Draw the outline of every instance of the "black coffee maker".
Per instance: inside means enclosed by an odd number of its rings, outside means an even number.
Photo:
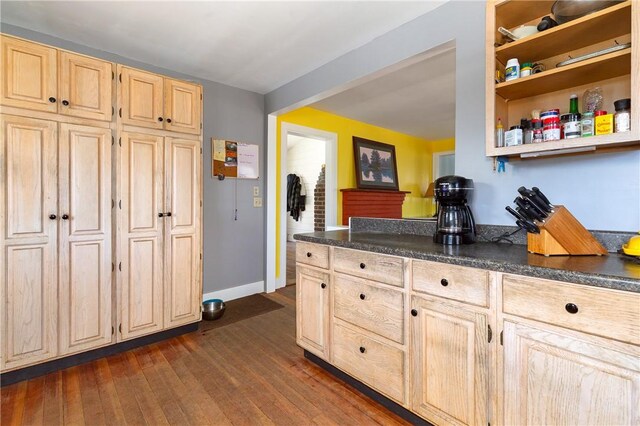
[[[434,238],[435,242],[449,245],[468,244],[474,243],[476,239],[476,235],[475,222],[471,211],[467,203],[467,197],[474,187],[472,180],[459,176],[451,175],[438,178],[435,182],[435,198],[439,205],[437,220],[437,228]]]

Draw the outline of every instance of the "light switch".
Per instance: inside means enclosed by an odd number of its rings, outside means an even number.
[[[259,186],[254,186],[253,189],[253,196],[256,197],[260,195],[260,190]]]
[[[262,198],[260,197],[254,197],[253,200],[253,206],[257,208],[262,207]]]

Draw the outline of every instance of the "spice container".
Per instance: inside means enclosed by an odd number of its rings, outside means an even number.
[[[520,77],[526,77],[531,75],[532,73],[532,64],[529,62],[525,62],[527,63],[523,63],[520,72]]]
[[[621,99],[614,102],[614,106],[616,111],[614,118],[615,124],[615,132],[617,133],[630,131],[631,101],[628,97],[627,99]]]
[[[561,125],[558,117],[551,117],[543,121],[544,125],[543,130],[543,139],[545,142],[548,141],[560,140],[560,133],[561,133],[560,129]]]
[[[533,129],[532,142],[532,143],[536,143],[543,142],[543,124],[541,120],[537,119],[534,119],[531,121]]]
[[[594,128],[595,126],[595,134],[598,135],[610,134],[613,133],[613,114],[607,114],[607,111],[599,110],[595,112]]]
[[[562,127],[561,132],[561,137],[565,139],[579,138],[581,136],[580,125],[580,114],[574,113],[567,114],[563,114],[561,118]]]
[[[593,112],[583,112],[581,120],[581,137],[586,137],[594,135],[594,116]]]
[[[511,127],[510,130],[505,132],[505,146],[511,146],[522,145],[523,141],[523,130],[520,126],[516,125]]]
[[[509,81],[514,80],[519,78],[520,74],[520,66],[519,62],[517,58],[513,58],[508,60],[505,70],[505,81]]]
[[[551,109],[553,110],[542,111],[540,114],[540,119],[544,121],[545,120],[551,118],[559,118],[559,109]]]

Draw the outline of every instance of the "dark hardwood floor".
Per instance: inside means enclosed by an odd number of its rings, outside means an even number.
[[[137,424],[160,425],[168,424],[215,425],[343,425],[408,424],[401,419],[304,358],[302,350],[295,343],[295,285],[266,296],[286,307],[222,327],[206,331],[192,333],[2,388],[1,393],[1,425]]]

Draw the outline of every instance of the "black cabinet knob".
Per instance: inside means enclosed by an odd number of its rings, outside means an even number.
[[[444,287],[448,286],[448,280],[444,278],[440,280],[440,282],[442,286],[446,286]]]
[[[362,292],[359,296],[359,297],[361,300],[365,300],[366,297],[364,293],[363,295]]]
[[[326,288],[326,284],[325,283],[321,283],[321,288],[324,289]]]
[[[360,265],[359,265],[361,269],[365,269],[366,266],[365,263],[360,263]]]
[[[411,311],[411,315],[415,317],[419,314],[418,313],[416,309],[412,309]]]
[[[54,97],[49,97],[49,102],[54,103],[56,102],[56,98]]]
[[[172,216],[172,213],[170,212],[168,212],[164,214],[167,216],[170,217]]]
[[[306,255],[309,259],[312,255],[312,253],[311,252],[307,252]]]
[[[54,220],[58,217],[54,214],[50,214],[49,217],[49,219]]]
[[[69,219],[69,215],[68,214],[64,214],[60,217],[64,220],[65,220]]]
[[[166,119],[167,123],[171,123],[173,121],[169,118]]]
[[[565,305],[565,307],[566,311],[571,314],[575,314],[578,313],[578,306],[572,303],[569,303]]]
[[[365,353],[366,350],[364,346],[363,348],[362,345],[359,349],[359,350],[361,353]]]
[[[158,217],[162,218],[164,215],[164,214],[160,212],[159,214],[158,212]]]
[[[63,100],[62,103],[64,106],[68,106],[69,105],[69,101],[65,100]]]
[[[158,121],[161,122],[163,121],[163,118],[162,117],[158,117]]]

